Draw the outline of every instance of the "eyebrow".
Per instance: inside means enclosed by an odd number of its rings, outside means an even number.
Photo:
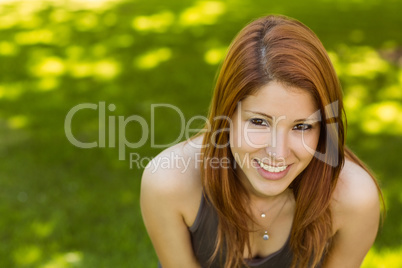
[[[293,121],[295,122],[318,122],[321,120],[318,118],[300,118],[302,119],[297,119]],[[273,116],[266,114],[262,112],[253,111],[249,110],[245,110],[245,112],[248,112],[260,115],[268,118],[272,120],[273,118]]]

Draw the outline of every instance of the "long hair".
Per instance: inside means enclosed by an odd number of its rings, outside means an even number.
[[[252,217],[247,206],[248,194],[236,174],[235,166],[217,169],[207,163],[212,159],[228,158],[231,163],[235,162],[229,146],[229,134],[230,120],[225,119],[233,116],[238,103],[271,81],[277,81],[287,85],[303,89],[313,96],[321,116],[321,130],[315,156],[307,167],[290,185],[296,201],[296,209],[292,226],[290,243],[293,253],[293,266],[310,267],[317,266],[331,241],[332,221],[330,206],[331,197],[344,162],[345,154],[344,137],[344,114],[341,87],[333,66],[321,42],[310,29],[298,21],[282,16],[271,15],[256,20],[247,25],[238,35],[231,44],[218,76],[208,118],[208,131],[205,132],[203,142],[203,155],[202,182],[205,195],[216,209],[219,220],[216,248],[211,260],[218,257],[225,262],[225,267],[238,267],[245,264],[243,256],[246,246],[251,253],[248,225]]]

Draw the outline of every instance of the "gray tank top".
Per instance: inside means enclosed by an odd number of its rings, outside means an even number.
[[[217,236],[218,218],[216,211],[210,203],[206,201],[203,195],[198,213],[194,224],[189,229],[191,236],[192,246],[197,259],[203,268],[209,267],[214,268],[223,267],[219,259],[219,255],[210,266],[208,261],[214,250],[215,246],[215,241]],[[292,253],[290,247],[290,239],[289,237],[281,249],[263,258],[253,259],[246,259],[246,263],[251,267],[256,268],[275,268],[290,267],[292,260]]]
[[[202,195],[200,206],[194,224],[189,228],[193,250],[196,257],[202,268],[219,268],[223,267],[224,260],[220,261],[219,256],[209,265],[209,258],[213,254],[215,247],[215,241],[217,236],[218,218],[217,213],[212,205],[207,201],[205,199],[204,195]],[[253,268],[285,268],[290,267],[293,256],[290,246],[290,236],[281,249],[263,258],[245,259],[246,263]],[[323,257],[320,264],[316,267],[321,267],[322,265]],[[157,267],[162,268],[160,264]]]

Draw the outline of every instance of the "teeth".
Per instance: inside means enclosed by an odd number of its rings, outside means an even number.
[[[275,167],[264,164],[264,163],[257,160],[259,165],[260,165],[260,167],[269,172],[276,173],[284,171],[287,167],[288,166]]]

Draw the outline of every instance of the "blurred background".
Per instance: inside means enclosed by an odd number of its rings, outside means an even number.
[[[362,267],[402,267],[402,226],[400,218],[402,211],[402,31],[402,0],[371,0],[239,1],[120,0],[64,1],[27,0],[23,1],[0,1],[0,267],[41,267],[45,268],[84,267],[156,267],[157,259],[142,222],[139,206],[139,187],[143,165],[164,148],[153,148],[150,138],[152,131],[155,144],[171,144],[181,135],[180,117],[175,109],[161,108],[153,110],[155,125],[140,148],[119,149],[118,134],[132,143],[142,142],[140,121],[123,121],[134,114],[150,123],[152,104],[167,103],[176,106],[182,111],[186,122],[195,115],[206,116],[217,70],[229,44],[239,30],[252,19],[271,13],[288,15],[305,23],[318,35],[329,52],[343,85],[348,122],[347,143],[372,169],[377,176],[384,192],[388,215],[375,243]],[[94,148],[80,148],[72,144],[66,136],[65,121],[73,138]],[[143,159],[142,166],[130,161],[130,155]],[[191,123],[192,128],[202,125],[202,119]],[[69,113],[75,107],[76,114]],[[70,114],[71,122],[65,119]]]

